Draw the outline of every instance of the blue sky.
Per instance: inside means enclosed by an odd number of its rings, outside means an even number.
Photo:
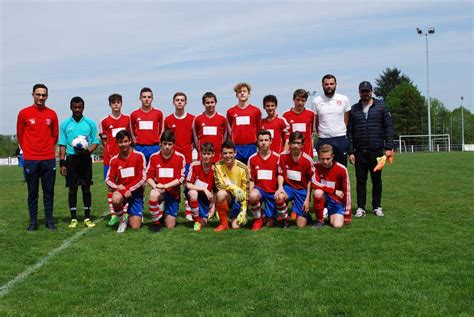
[[[337,91],[348,96],[353,104],[358,100],[357,84],[363,80],[374,81],[386,67],[396,67],[411,78],[422,94],[426,95],[426,69],[425,38],[416,34],[416,28],[435,27],[436,33],[429,37],[430,71],[430,96],[440,99],[449,110],[460,105],[460,97],[464,96],[464,106],[473,112],[473,5],[471,1],[256,1],[41,1],[17,1],[1,0],[1,86],[0,90],[1,134],[15,134],[16,115],[20,109],[32,103],[31,88],[37,82],[45,83],[49,88],[48,105],[57,111],[60,121],[70,115],[69,100],[78,94],[86,100],[85,114],[97,122],[109,113],[107,97],[116,91],[124,96],[123,112],[128,113],[139,107],[138,93],[141,87],[152,87],[155,96],[154,105],[167,115],[173,112],[172,95],[179,90],[188,94],[188,111],[195,114],[202,111],[201,96],[206,91],[216,92],[218,99],[218,111],[223,113],[236,102],[232,86],[243,80],[253,85],[251,102],[259,107],[264,94],[275,94],[279,100],[279,112],[292,106],[292,92],[299,87],[322,94],[321,77],[328,72],[334,74],[338,80]]]

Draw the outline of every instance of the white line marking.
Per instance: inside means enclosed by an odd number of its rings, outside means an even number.
[[[39,259],[35,264],[30,266],[25,270],[14,278],[5,284],[0,288],[0,298],[8,294],[14,286],[19,283],[26,279],[29,275],[35,272],[47,263],[49,259],[55,256],[62,251],[67,248],[75,241],[88,232],[91,228],[85,228],[74,235],[66,240],[57,248],[52,250],[45,256]],[[98,217],[94,223],[97,223],[101,221],[104,216],[108,215],[108,212]]]

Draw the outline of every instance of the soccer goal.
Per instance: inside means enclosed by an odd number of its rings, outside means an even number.
[[[429,135],[400,135],[398,140],[399,150],[400,153],[404,152],[408,153],[409,152],[413,153],[416,152],[429,151]],[[451,140],[449,134],[431,134],[431,145],[432,151],[438,151],[436,152],[444,151],[451,152]]]

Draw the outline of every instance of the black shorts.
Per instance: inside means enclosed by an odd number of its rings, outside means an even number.
[[[66,166],[67,170],[66,181],[66,187],[77,187],[80,185],[85,185],[85,186],[93,184],[92,177],[92,159],[90,155],[68,155],[66,158]]]

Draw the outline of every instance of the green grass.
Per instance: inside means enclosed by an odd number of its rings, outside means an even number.
[[[438,316],[455,315],[472,316],[474,312],[473,240],[474,212],[472,191],[474,187],[474,153],[397,154],[395,164],[386,166],[383,172],[384,190],[382,201],[386,217],[378,218],[369,213],[364,219],[354,219],[351,225],[337,231],[327,226],[318,231],[308,227],[299,231],[294,226],[287,230],[278,228],[264,229],[256,233],[248,229],[215,234],[210,227],[197,234],[180,219],[180,225],[174,230],[164,230],[159,234],[153,234],[148,230],[149,218],[141,230],[118,235],[106,225],[106,219],[100,220],[97,226],[48,261],[45,265],[12,288],[0,301],[0,315],[301,315],[409,315]],[[0,286],[8,282],[80,230],[68,230],[67,196],[63,178],[58,175],[55,202],[55,219],[58,226],[58,232],[49,232],[42,225],[36,233],[27,233],[26,184],[22,183],[21,169],[3,166],[0,170]],[[97,164],[93,192],[94,214],[98,216],[106,210],[105,187],[101,179],[101,166]],[[356,201],[353,167],[350,167],[353,197]],[[40,207],[40,220],[45,218]]]

